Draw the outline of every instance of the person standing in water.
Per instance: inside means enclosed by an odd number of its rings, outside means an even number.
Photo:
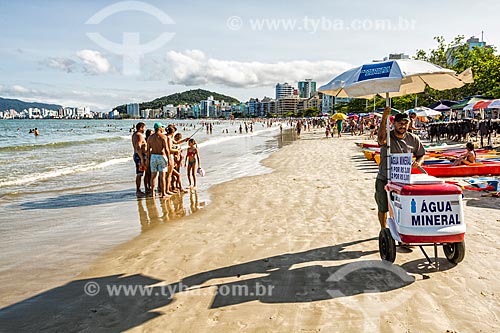
[[[134,150],[133,159],[135,163],[136,169],[136,196],[143,196],[146,194],[140,190],[141,180],[143,175],[146,168],[147,159],[146,152],[146,148],[147,144],[144,135],[145,127],[145,123],[139,122],[136,126],[136,130],[132,136],[132,143]]]
[[[196,191],[196,179],[197,163],[200,168],[200,162],[197,144],[195,140],[191,138],[188,142],[189,147],[187,150],[186,156],[185,163],[187,167],[187,173],[189,184],[189,188]]]

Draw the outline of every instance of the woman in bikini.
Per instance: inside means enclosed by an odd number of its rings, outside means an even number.
[[[200,168],[200,162],[197,145],[195,140],[191,138],[188,142],[189,147],[187,150],[186,156],[185,163],[187,167],[187,173],[189,184],[189,188],[196,191],[196,177],[197,163]]]

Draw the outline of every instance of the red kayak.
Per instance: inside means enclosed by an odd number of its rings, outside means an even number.
[[[437,164],[425,165],[423,167],[429,175],[437,177],[464,177],[473,176],[496,175],[500,175],[500,162],[487,162],[483,163],[475,163],[470,165],[466,165],[454,166],[450,164],[445,165],[441,164]],[[412,169],[412,173],[421,173],[416,168]]]

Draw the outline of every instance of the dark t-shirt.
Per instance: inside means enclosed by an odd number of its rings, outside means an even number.
[[[425,149],[422,144],[418,136],[414,134],[407,132],[404,138],[402,139],[396,137],[393,130],[390,135],[390,146],[391,154],[398,153],[412,153],[417,159],[425,154]],[[383,145],[380,150],[380,156],[381,156],[378,175],[376,179],[387,180],[387,145]]]

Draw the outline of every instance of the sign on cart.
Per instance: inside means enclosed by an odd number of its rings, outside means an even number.
[[[391,181],[406,184],[410,184],[411,169],[412,163],[412,153],[401,153],[397,154],[391,154],[390,165]]]

